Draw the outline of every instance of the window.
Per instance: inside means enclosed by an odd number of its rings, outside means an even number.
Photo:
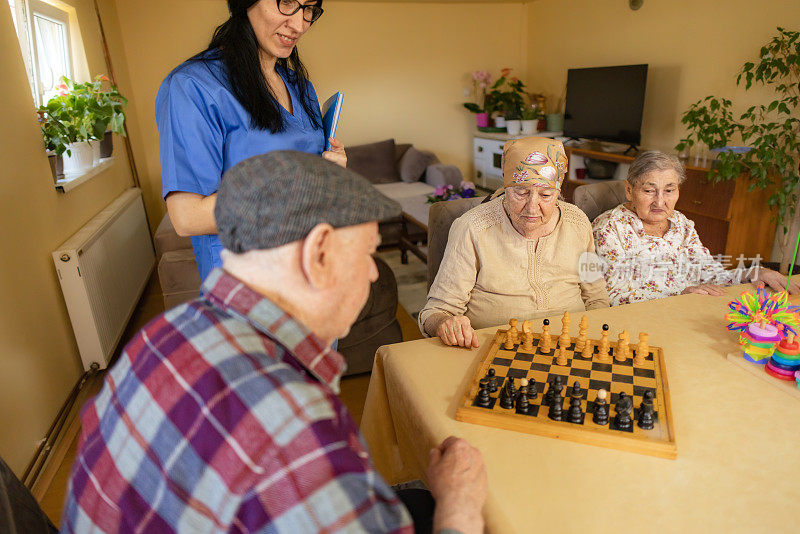
[[[65,10],[40,0],[9,0],[15,27],[26,68],[33,97],[37,106],[47,102],[56,92],[56,86],[60,84],[62,75],[73,78],[69,13]]]

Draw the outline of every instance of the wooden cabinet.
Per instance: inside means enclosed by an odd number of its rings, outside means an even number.
[[[709,168],[686,165],[686,180],[681,187],[676,209],[692,220],[703,244],[714,254],[730,256],[735,265],[737,257],[741,254],[746,258],[752,258],[758,255],[765,261],[770,257],[775,234],[776,224],[768,207],[767,200],[770,194],[769,190],[754,189],[748,192],[749,182],[743,175],[737,180],[713,184],[707,178]],[[618,153],[610,153],[567,147],[571,168],[574,155],[628,164],[633,161],[634,157]],[[583,183],[576,180],[568,180],[562,189],[565,199],[571,202],[574,189]]]

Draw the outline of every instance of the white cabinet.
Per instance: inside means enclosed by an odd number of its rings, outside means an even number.
[[[473,143],[473,153],[474,169],[473,180],[475,184],[489,190],[494,190],[502,186],[503,182],[502,165],[502,159],[503,147],[506,141],[526,137],[521,135],[517,136],[511,136],[507,134],[501,134],[477,132],[474,136]],[[562,132],[550,132],[542,131],[533,135],[552,138],[561,136]]]

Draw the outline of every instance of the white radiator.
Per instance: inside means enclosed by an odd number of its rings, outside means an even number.
[[[141,190],[133,188],[126,191],[53,252],[53,257],[84,367],[87,370],[94,361],[104,368],[115,349],[146,285],[155,263],[153,246],[146,220]]]

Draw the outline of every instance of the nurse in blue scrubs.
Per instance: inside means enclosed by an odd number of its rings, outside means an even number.
[[[346,167],[346,155],[342,144],[331,138],[331,151],[326,151],[319,103],[297,51],[297,42],[323,12],[321,0],[228,0],[230,18],[217,28],[207,49],[179,66],[169,74],[160,87],[156,101],[156,109],[162,173],[162,189],[170,218],[177,233],[183,236],[190,236],[202,281],[213,268],[221,265],[221,248],[213,212],[221,177],[228,169],[247,158],[274,150],[294,150],[317,154]]]

